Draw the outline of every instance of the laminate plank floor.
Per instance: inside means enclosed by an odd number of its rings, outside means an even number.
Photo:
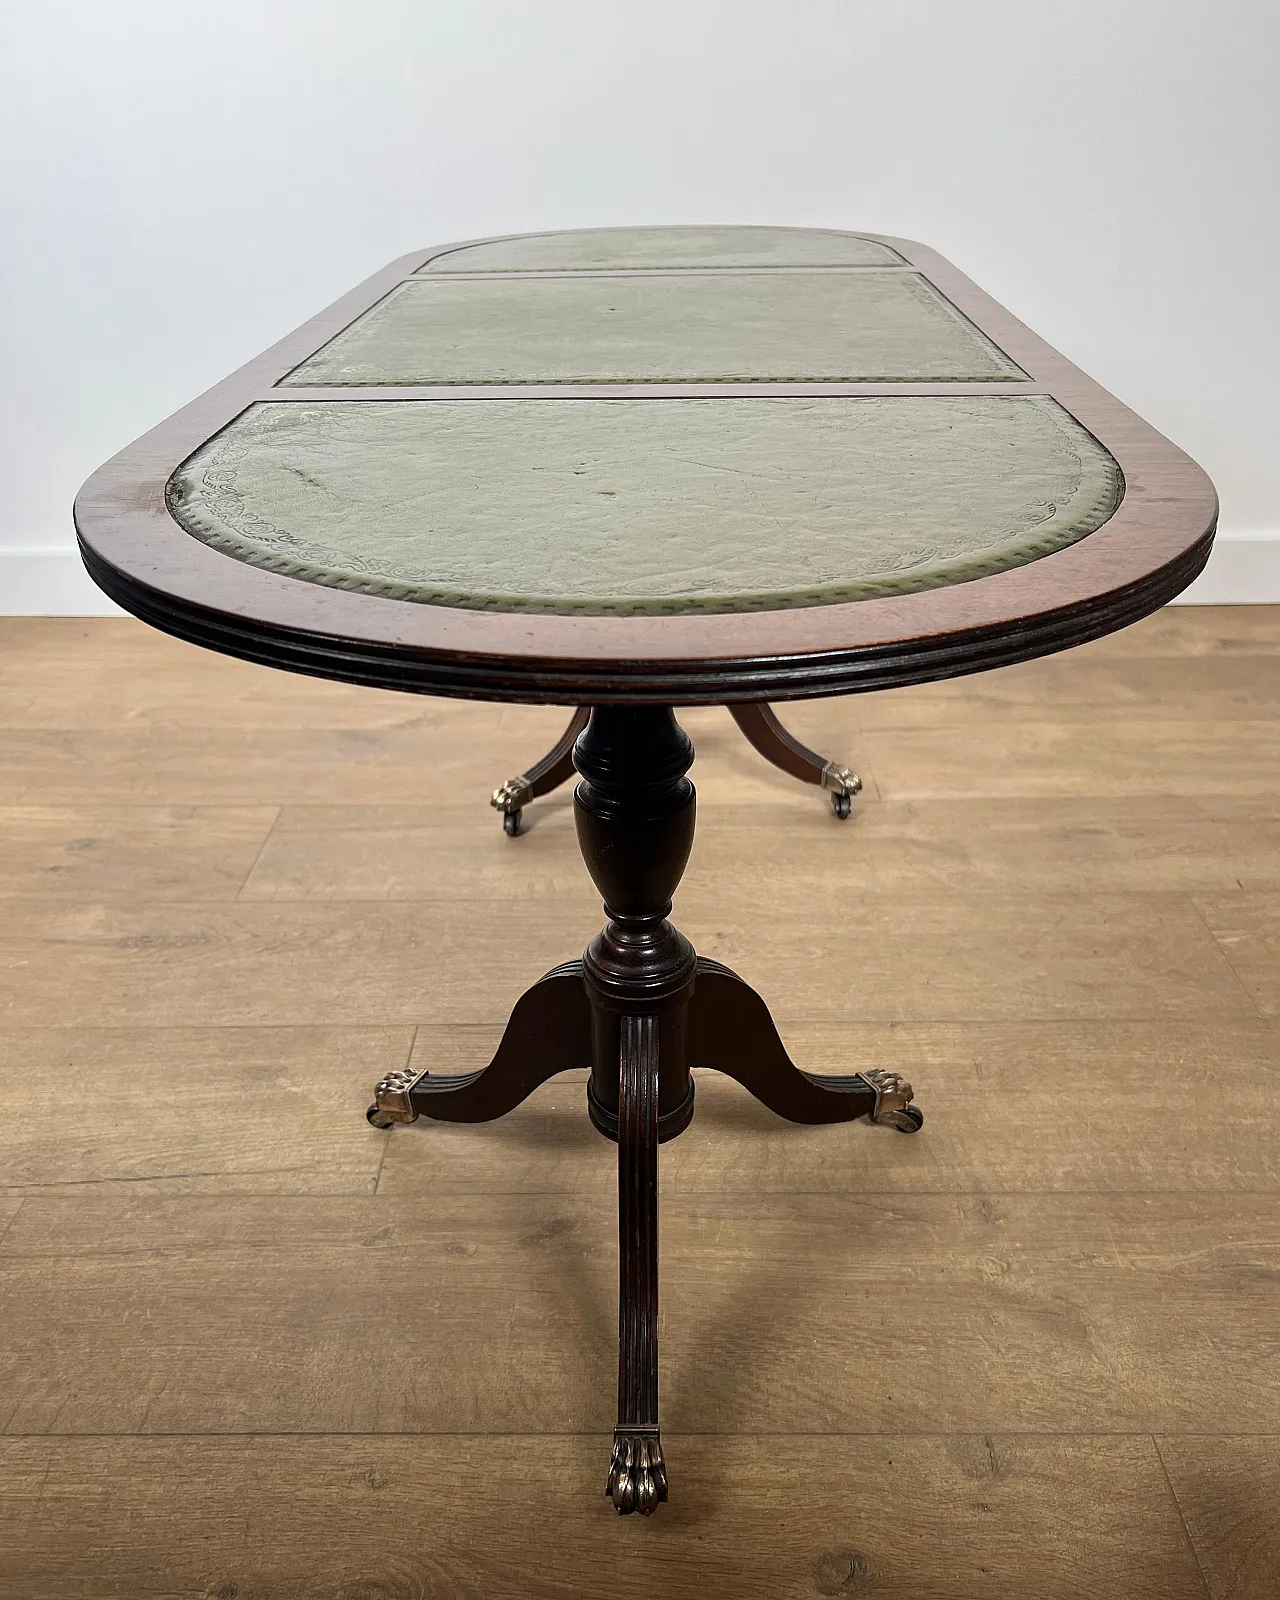
[[[575,848],[568,788],[530,807],[526,836],[506,840],[486,796],[558,736],[566,710],[447,702],[311,681],[198,651],[127,620],[0,618],[0,1600],[339,1600],[527,1596],[882,1595],[914,1600],[1271,1600],[1280,1593],[1280,802],[1280,608],[1186,608],[1061,656],[945,684],[778,708],[800,738],[863,772],[851,821],[760,760],[716,707],[680,714],[698,749],[699,835],[675,916],[705,954],[731,961],[767,995],[797,1061],[818,1072],[889,1066],[912,1078],[927,1124],[912,1138],[860,1124],[808,1129],[779,1123],[732,1083],[699,1071],[694,1124],[661,1152],[663,1412],[673,1498],[652,1521],[616,1518],[601,1492],[614,1404],[615,1153],[586,1122],[584,1073],[567,1070],[499,1124],[372,1130],[362,1116],[374,1080],[406,1062],[453,1072],[483,1064],[521,987],[587,942],[600,914]]]

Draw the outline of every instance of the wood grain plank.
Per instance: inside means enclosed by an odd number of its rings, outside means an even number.
[[[567,895],[506,905],[499,917],[485,901],[213,904],[9,901],[0,935],[0,1018],[5,1026],[313,1025],[391,1025],[504,1020],[514,1000],[551,962],[576,956],[601,921],[586,886],[576,905]],[[1178,896],[946,897],[906,900],[884,894],[851,900],[841,884],[829,884],[797,901],[691,886],[678,905],[679,924],[703,954],[727,961],[766,993],[778,1017],[811,1020],[950,1020],[1254,1015],[1254,1007],[1190,899]]]
[[[865,736],[883,798],[1041,795],[1130,797],[1140,795],[1274,795],[1280,785],[1280,720],[1197,721],[1109,720],[1098,725],[1050,720],[1039,722],[990,722],[970,728],[871,730]]]
[[[1191,805],[1183,796],[857,800],[848,822],[838,823],[828,810],[794,795],[789,805],[704,806],[686,883],[732,885],[753,892],[806,896],[825,884],[840,883],[854,900],[865,893],[901,896],[1024,892],[1033,895],[1160,892],[1190,890],[1236,891],[1242,884],[1268,887],[1280,883],[1280,818],[1214,809],[1214,801]],[[530,855],[547,853],[540,840]]]
[[[1275,605],[1170,605],[1130,627],[1074,649],[1070,655],[1089,660],[1153,657],[1280,654],[1280,629]]]
[[[1198,810],[1215,820],[1246,821],[1255,825],[1267,827],[1269,840],[1274,841],[1276,836],[1274,831],[1280,824],[1280,796],[1252,795],[1198,796],[1194,802]]]
[[[133,727],[170,729],[333,728],[388,727],[410,723],[430,727],[440,715],[460,717],[463,708],[423,697],[304,677],[199,649],[128,618],[0,617],[0,728],[104,730]]]
[[[63,1192],[88,1196],[124,1184],[134,1191],[190,1194],[230,1192],[359,1194],[373,1191],[385,1143],[363,1116],[377,1078],[405,1064],[413,1037],[409,1028],[237,1029],[58,1029],[0,1031],[0,1187],[6,1192]]]
[[[23,1203],[22,1197],[9,1194],[0,1194],[0,1242],[1,1244]]]
[[[1136,1438],[744,1438],[733,1441],[669,1433],[665,1442],[676,1491],[653,1525],[617,1518],[600,1491],[603,1438],[204,1438],[0,1441],[0,1583],[27,1600],[171,1600],[199,1595],[218,1600],[309,1600],[321,1594],[349,1600],[484,1600],[501,1593],[553,1600],[603,1593],[636,1598],[761,1594],[789,1600],[862,1593],[919,1600],[1203,1600],[1204,1591],[1150,1440]]]
[[[838,882],[854,901],[866,893],[905,896],[1023,890],[1037,894],[1236,890],[1243,885],[1280,886],[1280,819],[1207,812],[1178,797],[858,801],[852,819],[838,823],[822,795],[796,787],[790,799],[745,805],[701,804],[695,848],[679,895],[738,892],[798,899]],[[496,815],[481,816],[473,805],[285,807],[240,896],[254,900],[428,899],[461,894],[503,900],[582,893],[584,877],[567,789],[525,810],[527,831],[514,841],[501,837]]]
[[[1197,799],[1197,809],[1209,818],[1214,828],[1226,825],[1230,828],[1243,827],[1249,829],[1250,845],[1244,858],[1240,860],[1234,887],[1245,891],[1274,890],[1276,886],[1272,873],[1275,863],[1280,860],[1280,798],[1259,796],[1222,796]],[[1261,854],[1254,854],[1254,842],[1261,842]]]
[[[1273,720],[1280,697],[1280,650],[1273,639],[1268,650],[1252,654],[1227,654],[1133,659],[1109,663],[1109,672],[1132,700],[1140,703],[1143,717],[1173,720]],[[1272,632],[1280,636],[1280,627],[1272,617]],[[1084,663],[1093,671],[1101,664],[1095,661]]]
[[[546,969],[548,950],[567,958],[579,953],[601,918],[554,903],[542,912],[538,938],[523,949],[511,939],[509,922],[484,917],[484,907],[445,903],[344,906],[82,902],[72,904],[9,900],[0,934],[0,1020],[3,1026],[411,1026],[419,1020],[503,1020],[520,993]]]
[[[568,718],[563,711],[516,712],[467,702],[465,715],[342,728],[282,725],[205,729],[189,726],[0,729],[1,804],[75,806],[90,798],[103,805],[250,805],[472,802],[477,816],[492,821],[488,798],[499,782],[530,767],[561,734]],[[706,799],[794,796],[797,784],[749,750],[735,731],[731,747],[743,767],[725,769],[707,751],[695,774]],[[862,743],[839,753],[856,767],[874,795],[874,771]],[[718,708],[682,717],[696,741],[700,720],[710,717],[732,729],[728,716]]]
[[[1053,1192],[1236,1191],[1247,1210],[1250,1191],[1280,1189],[1280,1030],[1274,1022],[1223,1020],[1203,1022],[843,1025],[798,1023],[784,1034],[795,1061],[813,1071],[848,1071],[872,1065],[900,1071],[912,1081],[927,1123],[919,1136],[907,1138],[864,1123],[805,1128],[783,1122],[717,1073],[696,1071],[696,1110],[691,1128],[661,1149],[662,1193]],[[483,1127],[424,1122],[392,1131],[378,1192],[413,1202],[444,1192],[594,1192],[607,1207],[615,1182],[613,1159],[599,1160],[600,1139],[585,1117],[585,1074],[566,1072],[505,1118]],[[468,1071],[484,1064],[497,1041],[498,1029],[421,1027],[414,1045],[413,1066],[442,1073]]]
[[[1137,716],[1165,721],[1274,719],[1280,680],[1280,651],[1246,654],[1095,657],[1086,647],[970,676],[826,701],[805,702],[783,708],[783,713],[807,741],[829,742],[847,736],[850,729],[969,726],[994,720],[1044,720],[1050,707],[1053,720],[1067,723],[1127,721]]]
[[[0,895],[32,895],[91,899],[101,895],[125,895],[132,899],[234,900],[270,831],[278,812],[273,807],[105,807],[85,804],[65,807],[0,807]]]
[[[788,1020],[950,1020],[1249,1015],[1254,1010],[1238,981],[1193,925],[1194,907],[1183,896],[942,896],[906,899],[888,893],[851,897],[844,885],[830,882],[793,903],[736,889],[730,904],[722,888],[682,895],[677,910],[680,925],[701,953],[726,962],[767,996],[776,1017]]]
[[[1235,1196],[730,1196],[669,1197],[662,1208],[664,1421],[673,1432],[1280,1432],[1280,1369],[1273,1354],[1280,1305],[1280,1196],[1254,1196],[1245,1212]],[[272,1431],[607,1432],[611,1424],[616,1332],[616,1241],[612,1220],[591,1196],[435,1196],[428,1206],[369,1198],[96,1196],[91,1207],[76,1199],[28,1197],[0,1250],[0,1419],[5,1433]]]
[[[80,805],[88,795],[107,805],[277,805],[302,802],[425,801],[453,797],[460,783],[468,783],[482,805],[500,775],[515,764],[519,744],[504,747],[500,734],[477,720],[474,743],[412,727],[329,729],[280,727],[218,730],[136,727],[77,730],[0,730],[0,757],[12,783],[22,783],[24,805]]]
[[[1200,1431],[1280,1426],[1275,1378],[1278,1142],[1275,1015],[1280,822],[1268,715],[1280,637],[1274,609],[1184,608],[1050,661],[918,690],[782,708],[801,738],[862,768],[869,788],[849,826],[753,753],[718,709],[681,714],[699,749],[700,834],[676,915],[709,953],[735,960],[766,991],[798,1061],[823,1070],[889,1065],[912,1076],[929,1122],[913,1140],[865,1126],[793,1129],[715,1076],[700,1073],[695,1124],[662,1152],[664,1414],[678,1494],[651,1529],[616,1521],[599,1492],[614,1360],[614,1151],[586,1125],[580,1074],[554,1080],[502,1123],[372,1132],[361,1115],[371,1086],[425,1017],[413,1059],[448,1071],[484,1060],[514,994],[552,959],[576,953],[600,919],[575,851],[567,789],[531,808],[528,838],[504,840],[486,794],[555,739],[564,711],[453,704],[325,684],[206,655],[124,620],[0,619],[1,805],[27,798],[1,821],[0,890],[7,893],[0,1045],[0,1172],[23,1187],[0,1193],[0,1419],[40,1428],[360,1424],[383,1437],[12,1439],[0,1443],[0,1586],[28,1600],[104,1595],[440,1593],[590,1593],[604,1537],[628,1540],[617,1592],[898,1593],[912,1600],[1205,1593],[1149,1445],[1115,1427],[1187,1429],[1161,1445],[1214,1600],[1269,1600],[1278,1583],[1274,1442]],[[246,895],[334,904],[215,906],[249,837],[219,835],[219,818],[262,819],[289,805]],[[591,1435],[385,1437],[386,1428],[589,1426]],[[1106,1428],[1107,1437],[925,1437],[917,1429]],[[934,787],[894,799],[904,766],[935,738]],[[443,905],[369,908],[339,902],[395,896]],[[749,1430],[813,1428],[804,1440]]]
[[[1263,1015],[1280,1015],[1280,902],[1274,894],[1244,893],[1228,896],[1197,897],[1196,903],[1219,944]]]
[[[1206,1577],[1210,1600],[1271,1600],[1280,1590],[1280,1436],[1220,1437],[1201,1435],[1160,1439],[1158,1445],[1197,1556]]]
[[[567,896],[584,906],[598,904],[577,846],[569,786],[526,809],[525,831],[514,841],[505,837],[498,812],[475,804],[300,806],[283,808],[274,835],[242,887],[241,900],[266,901],[427,900],[462,896],[499,902]]]

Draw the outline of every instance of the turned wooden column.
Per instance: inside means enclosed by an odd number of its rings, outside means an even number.
[[[669,708],[612,707],[595,709],[575,748],[575,764],[582,779],[574,795],[577,832],[584,860],[604,900],[608,922],[583,954],[584,981],[592,1009],[592,1064],[587,1103],[594,1126],[618,1142],[620,1274],[618,1418],[606,1491],[620,1512],[650,1514],[666,1498],[667,1484],[658,1426],[658,1263],[657,1156],[659,1142],[684,1130],[693,1114],[693,1088],[686,1049],[687,1013],[697,967],[693,946],[666,920],[692,845],[695,809],[694,787],[685,775],[693,759],[692,746]]]

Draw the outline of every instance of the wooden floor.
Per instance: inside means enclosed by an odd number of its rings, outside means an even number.
[[[778,1123],[733,1085],[703,1077],[694,1125],[662,1154],[662,1406],[673,1499],[650,1521],[616,1518],[603,1495],[615,1384],[614,1150],[588,1127],[581,1077],[561,1076],[501,1124],[373,1131],[362,1116],[376,1077],[407,1062],[453,1071],[483,1061],[521,988],[585,944],[600,916],[576,853],[567,790],[533,808],[528,836],[506,840],[486,795],[550,744],[566,713],[448,703],[308,681],[208,655],[123,620],[0,621],[0,1594],[6,1600],[189,1600],[880,1595],[908,1600],[1276,1600],[1280,1568],[1280,608],[1185,608],[1068,655],[959,682],[790,708],[797,733],[860,769],[867,786],[850,823],[756,757],[721,711],[683,715],[698,750],[699,836],[676,916],[703,954],[728,961],[766,994],[800,1063],[832,1072],[879,1064],[907,1071],[928,1120],[917,1138],[861,1124],[807,1130]]]

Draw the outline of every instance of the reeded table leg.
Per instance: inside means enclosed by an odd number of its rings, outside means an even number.
[[[606,1491],[620,1513],[651,1514],[666,1497],[667,1481],[658,1426],[657,1312],[658,1308],[657,1154],[660,1138],[673,1136],[687,1126],[694,1105],[685,1044],[687,1012],[697,964],[692,945],[665,920],[693,843],[694,788],[685,775],[694,755],[670,708],[596,708],[575,750],[575,763],[583,779],[575,792],[575,816],[582,855],[603,898],[609,922],[584,953],[586,990],[593,1010],[593,1056],[587,1108],[597,1129],[618,1140],[620,1273],[618,1417]]]
[[[620,1275],[618,1417],[606,1490],[619,1513],[651,1514],[667,1497],[667,1480],[658,1427],[658,1242],[657,1219],[659,1057],[656,1018],[626,1016],[621,1029],[618,1139]]]

